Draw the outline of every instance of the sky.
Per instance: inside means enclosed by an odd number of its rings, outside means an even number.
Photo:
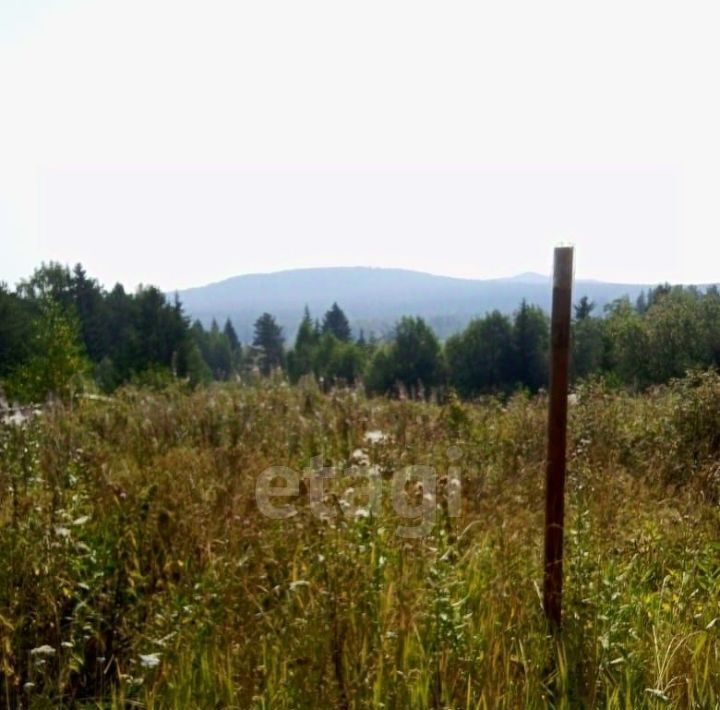
[[[715,3],[630,0],[602,2],[473,2],[405,0],[227,0],[0,0],[0,279],[12,285],[44,261],[79,262],[105,285],[151,283],[170,291],[241,274],[313,266],[365,265],[408,268],[461,277],[492,278],[530,271],[549,273],[554,244],[576,244],[576,276],[620,282],[711,282],[720,280],[720,97],[717,88],[719,6]]]

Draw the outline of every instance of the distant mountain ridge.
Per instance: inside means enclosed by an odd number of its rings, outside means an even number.
[[[306,304],[317,319],[336,301],[347,314],[354,331],[383,336],[403,314],[423,316],[442,339],[460,330],[474,317],[496,309],[508,314],[514,312],[523,298],[549,311],[551,296],[550,276],[529,272],[510,277],[480,280],[443,276],[403,269],[371,267],[327,267],[297,269],[270,273],[241,275],[199,287],[178,291],[187,315],[208,325],[215,317],[221,326],[227,317],[231,318],[241,340],[248,343],[252,338],[252,327],[256,318],[265,311],[275,315],[289,340],[293,339]],[[599,311],[608,303],[624,295],[634,299],[650,284],[619,284],[589,280],[575,280],[574,301],[585,295],[596,303]]]

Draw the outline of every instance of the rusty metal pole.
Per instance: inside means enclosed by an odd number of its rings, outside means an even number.
[[[562,608],[564,513],[564,499],[566,468],[567,406],[573,266],[573,247],[556,247],[554,253],[553,290],[551,324],[551,345],[547,463],[546,476],[546,490],[543,606],[550,628],[554,632],[561,628]]]

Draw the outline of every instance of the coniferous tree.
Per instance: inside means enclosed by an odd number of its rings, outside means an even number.
[[[140,345],[138,341],[138,335],[134,325],[135,315],[135,306],[132,296],[128,295],[120,284],[116,284],[110,293],[105,297],[108,326],[108,338],[109,344],[107,356],[115,370],[115,380],[121,383],[129,378],[136,366]]]
[[[546,384],[548,375],[549,322],[547,316],[541,308],[529,305],[524,299],[514,317],[512,336],[514,379],[516,383],[526,387],[534,392]]]
[[[646,298],[645,299],[645,305],[644,310],[640,312],[642,314],[646,313],[650,308],[658,303],[673,290],[669,283],[665,283],[648,289]]]
[[[129,380],[159,384],[176,374],[197,383],[207,380],[211,373],[220,380],[241,371],[242,348],[229,318],[221,330],[216,321],[207,332],[199,322],[190,327],[177,296],[173,302],[155,287],[143,287],[129,294],[119,284],[107,292],[77,264],[72,270],[52,262],[37,269],[12,292],[0,284],[0,378],[6,379],[31,361],[35,368],[40,347],[32,326],[48,301],[58,305],[78,326],[82,348],[92,363],[91,369],[99,386],[106,392]],[[386,344],[361,332],[356,343],[351,341],[348,320],[335,303],[320,324],[306,310],[293,348],[288,355],[288,370],[292,381],[309,372],[330,382],[352,382],[364,374],[370,391],[388,392],[397,381],[412,388],[419,382],[443,381],[446,361],[450,380],[461,395],[472,396],[486,392],[506,392],[518,384],[535,390],[545,381],[547,316],[523,302],[511,321],[497,312],[471,323],[466,330],[451,337],[437,358],[439,367],[424,368],[420,355],[433,351],[434,332],[423,322],[404,319]],[[665,284],[641,294],[635,303],[623,298],[606,307],[604,316],[595,316],[593,303],[584,297],[576,304],[572,329],[572,376],[576,380],[599,372],[618,385],[640,388],[683,375],[688,369],[720,366],[720,293],[717,288],[673,287]],[[283,363],[282,333],[272,317],[266,314],[256,324],[256,352],[264,373]],[[438,327],[445,328],[448,323],[441,320]]]
[[[345,314],[336,302],[332,306],[324,315],[322,326],[322,334],[331,333],[339,340],[343,342],[349,342],[351,338],[351,330],[349,322]]]
[[[254,334],[253,345],[259,350],[260,360],[259,364],[260,370],[264,375],[268,375],[276,368],[284,366],[284,336],[273,315],[264,312],[256,321],[254,325]]]
[[[606,320],[591,316],[592,309],[581,309],[579,313],[582,317],[578,317],[578,306],[574,306],[576,316],[571,328],[571,350],[570,367],[573,380],[586,377],[592,374],[604,371],[607,358],[605,344],[605,332]]]
[[[234,327],[229,317],[226,320],[223,330],[224,335],[227,339],[231,349],[234,353],[240,349],[240,342]]]
[[[208,364],[215,380],[226,380],[231,376],[233,367],[233,358],[232,351],[229,340],[223,331],[222,333],[216,320],[213,318],[208,336]]]
[[[193,341],[188,350],[186,370],[189,381],[193,386],[211,381],[213,376],[210,368],[202,354],[198,342]]]
[[[13,293],[9,292],[5,284],[0,283],[0,377],[5,376],[22,362],[28,358],[31,353],[32,321],[34,308],[33,304]]]
[[[320,338],[310,314],[309,310],[306,304],[303,317],[298,328],[294,348],[288,354],[288,371],[291,381],[295,382],[302,376],[316,371],[315,364],[317,346]]]
[[[595,304],[589,300],[587,296],[583,295],[577,304],[574,305],[574,318],[579,321],[591,316],[591,314],[595,307]]]
[[[243,349],[234,327],[229,317],[227,317],[223,332],[230,348],[232,360],[232,371],[237,374],[242,370],[243,358]]]
[[[78,263],[73,270],[71,278],[71,287],[74,307],[79,320],[80,329],[86,352],[91,360],[96,361],[101,360],[108,350],[107,316],[102,291],[96,280],[88,277],[82,265]]]
[[[395,328],[393,349],[392,354],[395,361],[396,377],[407,385],[411,386],[420,383],[428,387],[439,385],[443,378],[442,355],[439,342],[433,331],[422,318],[403,317]]]
[[[636,300],[635,308],[642,316],[647,310],[647,301],[644,289],[642,290]]]
[[[316,345],[319,339],[319,334],[315,324],[312,319],[307,304],[304,309],[303,317],[298,328],[295,344],[295,349],[308,348]]]
[[[152,287],[140,287],[134,297],[137,310],[135,324],[139,349],[133,372],[141,372],[149,367],[170,369],[174,360],[185,347],[188,334],[187,324],[181,310],[168,303],[166,297],[158,288]],[[177,374],[183,375],[184,371]]]

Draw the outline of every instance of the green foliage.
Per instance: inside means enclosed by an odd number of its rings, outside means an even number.
[[[32,319],[38,309],[31,304],[14,293],[9,292],[4,284],[0,284],[0,377],[5,377],[21,363],[29,357],[31,351],[32,333]]]
[[[128,295],[120,284],[107,293],[96,280],[88,277],[80,264],[72,270],[54,262],[38,268],[30,278],[20,283],[14,296],[14,305],[30,312],[37,311],[44,302],[53,301],[76,320],[84,350],[102,379],[100,384],[103,389],[128,381],[132,376],[148,368],[161,367],[169,368],[181,376],[185,376],[187,359],[191,346],[188,325],[179,302],[170,303],[162,292],[154,287],[140,287],[135,294]],[[19,349],[16,360],[26,360],[32,353]],[[0,297],[0,308],[6,299]]]
[[[500,391],[508,388],[512,380],[514,356],[513,329],[509,319],[498,311],[494,311],[483,318],[473,320],[464,332],[448,339],[446,346],[446,351],[451,384],[462,396],[471,397],[481,394]]]
[[[315,356],[319,340],[319,336],[309,311],[306,305],[304,315],[299,326],[294,347],[290,352],[287,359],[288,371],[291,381],[297,382],[301,376],[315,372]]]
[[[588,296],[582,296],[579,301],[574,307],[574,316],[577,321],[581,321],[590,317],[595,308],[595,304],[589,300]]]
[[[66,401],[82,388],[82,380],[89,368],[80,339],[79,326],[72,313],[65,312],[60,304],[48,297],[44,297],[39,303],[39,313],[33,323],[30,350],[32,354],[10,377],[7,383],[8,395],[12,398],[27,402],[40,402],[51,396]]]
[[[320,337],[314,358],[315,366],[314,370],[316,375],[326,381],[339,383],[354,384],[362,375],[365,364],[364,351],[354,343],[338,340],[334,334],[328,332]]]
[[[287,360],[288,373],[291,381],[296,382],[304,375],[312,374],[326,385],[339,384],[354,384],[362,375],[365,369],[366,352],[364,347],[349,341],[349,329],[347,340],[338,338],[331,327],[319,331],[314,324],[307,306],[299,327],[294,348],[288,353]]]
[[[74,305],[73,292],[73,277],[68,267],[55,262],[49,262],[36,269],[31,277],[18,283],[17,292],[19,296],[28,300],[39,302],[48,299],[58,302],[67,309]]]
[[[325,334],[329,333],[342,342],[349,342],[351,338],[351,330],[349,322],[345,314],[337,303],[333,303],[332,307],[325,313],[322,324],[321,333]]]
[[[76,321],[83,349],[91,363],[90,372],[101,391],[109,393],[122,384],[142,376],[143,371],[166,370],[196,386],[214,380],[251,379],[255,371],[264,375],[283,369],[292,383],[309,374],[323,381],[325,388],[364,381],[370,392],[425,396],[431,390],[444,396],[447,383],[466,399],[489,394],[507,395],[520,387],[535,393],[548,383],[548,317],[540,308],[523,301],[511,318],[496,311],[472,321],[465,330],[452,336],[442,346],[431,327],[422,319],[404,318],[380,342],[371,334],[367,340],[362,329],[354,343],[348,318],[335,302],[319,324],[306,309],[292,348],[286,352],[282,331],[273,314],[265,313],[256,320],[253,343],[243,347],[229,318],[221,328],[215,320],[207,331],[198,320],[191,326],[177,297],[173,302],[155,287],[141,287],[130,295],[118,284],[108,292],[78,264],[72,270],[55,262],[40,267],[12,293],[0,283],[0,379],[6,380],[38,354],[32,328],[43,302],[54,301]],[[626,297],[608,305],[603,315],[596,315],[594,304],[582,294],[573,309],[571,372],[574,385],[593,376],[637,391],[667,382],[697,368],[720,367],[720,292],[714,286],[706,289],[662,285],[642,293],[634,305]]]
[[[229,317],[227,318],[223,329],[223,333],[227,340],[231,352],[237,352],[241,350],[241,345],[234,327]]]
[[[576,319],[573,324],[571,335],[571,350],[570,367],[574,380],[585,378],[595,373],[603,371],[606,358],[605,322],[601,319],[592,317],[588,314],[581,318],[577,317],[576,310]]]
[[[220,380],[228,380],[239,368],[240,358],[239,341],[233,349],[233,338],[227,334],[227,326],[230,322],[228,319],[224,331],[220,330],[217,321],[213,319],[210,330],[206,333],[200,323],[196,321],[192,330],[194,336],[213,379]]]
[[[394,378],[394,365],[391,359],[389,346],[385,345],[376,348],[371,359],[366,378],[366,384],[368,392],[375,394],[391,394],[395,383]]]
[[[174,386],[176,380],[172,372],[169,368],[157,365],[153,365],[133,375],[129,383],[138,388],[161,391]]]
[[[265,378],[252,386],[224,383],[194,390],[120,388],[110,401],[83,400],[18,426],[0,426],[0,697],[6,707],[502,708],[715,708],[720,701],[718,614],[720,598],[717,526],[720,377],[706,371],[638,396],[594,382],[581,385],[569,417],[564,628],[556,642],[547,635],[537,591],[542,584],[543,470],[547,401],[519,394],[504,401],[429,403],[365,398],[356,391],[340,390],[325,394]],[[322,521],[312,513],[307,490],[282,501],[297,506],[294,518],[273,521],[260,514],[255,501],[255,479],[270,463],[280,463],[302,473],[317,456],[343,470],[352,459],[360,469],[326,480],[328,500],[337,501],[335,515]],[[426,537],[412,541],[395,535],[400,520],[391,505],[389,476],[410,462],[433,466],[439,476],[437,489],[421,491],[432,500],[433,524]],[[373,515],[353,515],[346,504],[368,485],[368,476],[381,484],[381,505]],[[449,467],[460,469],[463,502],[457,519],[447,515]]]
[[[215,323],[207,333],[198,322],[191,330],[177,297],[172,303],[156,287],[141,287],[133,294],[127,294],[119,283],[108,293],[77,264],[72,270],[57,263],[50,263],[36,270],[32,276],[19,284],[16,293],[9,293],[6,287],[0,287],[0,377],[5,377],[32,355],[30,324],[41,303],[49,300],[58,304],[76,319],[84,349],[92,364],[92,374],[101,390],[108,393],[129,380],[142,380],[144,371],[149,371],[148,378],[154,380],[157,371],[171,372],[173,376],[186,377],[194,384],[216,379],[228,379],[242,371],[244,365],[242,348],[230,319],[226,320],[222,332]]]
[[[612,304],[608,309],[607,319],[605,325],[605,339],[607,354],[607,359],[609,370],[618,377],[620,381],[637,389],[649,384],[648,356],[649,352],[648,332],[643,318],[631,305],[628,299],[620,299]]]
[[[211,369],[203,355],[197,342],[193,342],[189,349],[187,357],[187,374],[189,382],[193,386],[209,383],[213,378],[213,373]]]
[[[274,369],[283,367],[285,361],[284,340],[281,327],[277,325],[275,318],[270,313],[264,313],[255,321],[253,345],[257,349],[258,359],[258,365],[262,374],[269,375]]]
[[[514,317],[512,336],[513,378],[516,383],[534,392],[547,384],[548,376],[549,346],[549,335],[550,327],[548,317],[540,307],[528,305],[524,299]]]
[[[547,383],[549,350],[549,321],[547,315],[538,307],[523,301],[515,313],[512,321],[497,311],[472,321],[464,332],[450,338],[446,345],[446,351],[451,384],[463,397],[473,397],[483,394],[507,392],[516,387],[523,387],[535,392]]]
[[[109,356],[105,356],[93,367],[93,377],[96,383],[102,392],[106,394],[110,394],[118,387],[119,383],[115,366]]]
[[[647,311],[645,321],[648,352],[647,375],[649,382],[667,382],[670,378],[682,377],[689,370],[701,363],[706,363],[711,360],[704,323],[697,296],[689,291],[674,290],[655,301]]]
[[[372,361],[367,381],[370,391],[383,394],[389,392],[397,385],[401,385],[410,392],[418,392],[423,388],[430,388],[443,384],[445,376],[443,353],[437,337],[422,318],[404,317],[396,326],[391,343],[386,348],[382,348],[377,351]]]

